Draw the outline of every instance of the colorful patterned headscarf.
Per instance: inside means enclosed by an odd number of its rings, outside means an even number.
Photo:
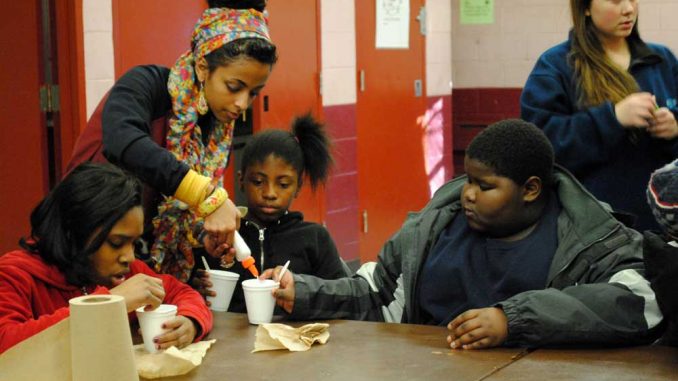
[[[167,149],[201,175],[211,177],[218,181],[218,186],[223,186],[221,173],[227,164],[233,133],[233,122],[226,125],[215,119],[207,145],[203,144],[201,128],[197,123],[199,116],[197,109],[200,88],[195,75],[195,62],[200,58],[235,40],[245,38],[260,38],[270,41],[267,24],[266,14],[253,9],[239,10],[224,8],[211,8],[204,11],[196,25],[192,37],[192,49],[183,54],[177,61],[171,70],[168,82],[168,88],[172,101],[173,113],[169,121],[169,130],[167,138]],[[155,241],[150,253],[156,262],[156,270],[173,275],[182,281],[187,281],[194,265],[193,247],[200,245],[194,238],[203,222],[187,205],[173,197],[166,197],[158,207],[158,216],[153,220]]]

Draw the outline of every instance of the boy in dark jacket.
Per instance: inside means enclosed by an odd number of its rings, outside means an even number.
[[[648,201],[658,223],[663,229],[662,233],[648,231],[644,232],[644,257],[647,275],[656,294],[659,306],[665,317],[666,325],[666,331],[660,342],[664,344],[678,346],[678,296],[675,291],[678,286],[678,159],[653,173],[650,179],[647,191]]]
[[[442,187],[424,209],[409,216],[402,227],[384,246],[377,262],[365,263],[352,278],[325,280],[306,275],[286,274],[276,295],[278,302],[293,318],[309,319],[328,318],[373,320],[408,323],[444,325],[449,329],[448,343],[453,348],[476,349],[504,345],[540,346],[551,345],[599,345],[644,343],[650,341],[650,329],[661,322],[662,317],[649,284],[643,277],[641,234],[623,226],[566,171],[554,166],[552,147],[543,132],[530,123],[515,119],[495,123],[476,136],[467,149],[465,160],[466,175],[452,180]],[[277,276],[277,270],[264,272],[263,277]]]

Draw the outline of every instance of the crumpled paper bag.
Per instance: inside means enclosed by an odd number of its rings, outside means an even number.
[[[324,345],[328,340],[330,335],[329,330],[329,324],[323,323],[316,323],[308,324],[298,328],[294,328],[285,324],[273,323],[259,325],[256,332],[256,337],[252,353],[260,351],[286,349],[293,351],[307,351],[316,341]]]
[[[146,379],[151,379],[181,375],[185,374],[201,364],[203,358],[210,347],[216,340],[212,339],[191,344],[181,349],[179,349],[173,346],[165,350],[154,353],[150,353],[145,350],[143,344],[134,346],[136,367],[139,375]]]

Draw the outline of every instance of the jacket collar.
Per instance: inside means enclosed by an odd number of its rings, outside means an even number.
[[[556,163],[554,170],[554,180],[553,187],[560,201],[561,210],[558,220],[558,230],[559,248],[552,265],[552,272],[568,263],[581,251],[610,235],[622,226],[610,213],[610,208],[598,200],[579,183],[571,173]],[[453,213],[460,209],[460,199],[463,186],[466,181],[466,176],[462,175],[447,183],[438,190],[433,198],[419,216],[426,216],[425,210],[430,212],[447,208]]]
[[[629,70],[639,66],[661,63],[663,58],[653,50],[636,34],[632,34],[626,39],[631,53],[631,61],[629,66]],[[568,50],[571,49],[573,37],[573,32],[571,29],[568,35]]]
[[[627,40],[631,54],[631,62],[628,70],[630,70],[636,67],[641,66],[661,63],[663,60],[661,56],[655,52],[637,35],[631,35]]]
[[[275,230],[284,228],[291,224],[297,223],[299,221],[303,221],[303,213],[296,211],[290,211],[288,210],[276,221],[272,223],[267,226],[263,226],[245,217],[244,222],[246,226],[251,226],[259,230],[266,229],[271,229]]]

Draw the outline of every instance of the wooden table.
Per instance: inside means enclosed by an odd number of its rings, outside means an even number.
[[[540,349],[535,351],[506,367],[499,372],[487,378],[487,381],[501,380],[506,381],[514,381],[547,380],[551,381],[568,380],[615,381],[631,381],[678,380],[678,348],[659,346],[645,346],[641,347],[617,348],[611,349],[562,350]]]
[[[460,381],[481,379],[497,369],[506,366],[526,351],[517,348],[511,349],[502,348],[483,351],[451,351],[447,346],[446,339],[447,331],[444,327],[350,321],[330,321],[330,339],[326,345],[315,345],[307,352],[272,351],[251,353],[255,339],[256,326],[250,325],[247,321],[246,315],[214,312],[214,329],[208,338],[217,340],[207,353],[202,365],[185,376],[165,378],[172,381],[195,380],[222,380],[329,381],[333,380],[354,381],[371,379],[392,381],[401,380],[451,380]],[[285,322],[295,327],[306,323]]]
[[[678,380],[678,348],[651,346],[607,349],[565,350],[542,349],[531,351],[519,348],[501,348],[473,351],[450,351],[445,340],[448,331],[444,327],[350,321],[329,321],[331,335],[327,344],[314,346],[307,352],[272,351],[252,353],[257,326],[249,325],[246,315],[215,312],[214,327],[208,338],[217,340],[207,353],[202,365],[186,375],[164,379],[171,381],[196,380],[259,380],[292,381],[427,380],[479,381],[514,380],[608,380],[612,381],[639,380]],[[285,322],[299,327],[304,322]]]

